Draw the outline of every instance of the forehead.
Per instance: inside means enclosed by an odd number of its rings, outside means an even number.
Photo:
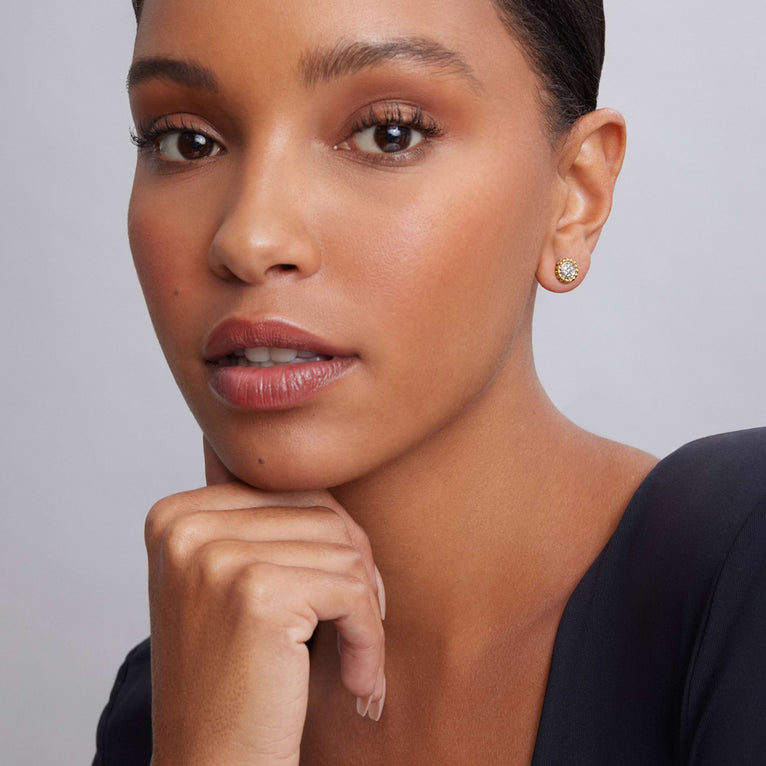
[[[432,43],[446,70],[448,64],[474,75],[476,82],[501,82],[513,72],[524,74],[527,62],[499,19],[493,0],[352,0],[173,0],[146,0],[136,38],[135,58],[159,56],[199,61],[222,74],[244,70],[268,78],[290,76],[306,80],[306,62],[320,52],[357,43],[379,44],[397,40],[415,39]]]

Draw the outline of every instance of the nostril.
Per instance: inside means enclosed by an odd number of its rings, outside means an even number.
[[[296,269],[297,268],[295,265],[291,264],[280,264],[279,266],[282,271],[291,271]]]

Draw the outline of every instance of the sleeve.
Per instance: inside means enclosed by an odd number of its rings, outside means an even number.
[[[689,766],[720,766],[725,763],[743,766],[762,766],[766,761],[766,496],[754,506],[731,546],[719,573],[696,645],[685,691],[682,734]]]
[[[96,752],[92,766],[149,766],[151,759],[152,743],[151,720],[151,675],[149,638],[130,651],[119,669],[107,704],[99,719],[96,736]]]

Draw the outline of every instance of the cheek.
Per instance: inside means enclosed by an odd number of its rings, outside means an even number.
[[[185,195],[162,193],[163,189],[143,180],[139,171],[133,188],[128,213],[128,231],[130,246],[136,270],[156,333],[169,363],[174,367],[176,358],[187,354],[193,338],[205,329],[205,312],[193,310],[200,302],[201,291],[211,282],[206,258],[209,233],[212,223],[209,219],[210,206],[197,205],[185,199]]]
[[[434,369],[483,355],[487,366],[495,365],[505,356],[534,285],[534,275],[546,220],[544,188],[540,173],[530,174],[529,183],[522,164],[517,174],[473,175],[466,170],[456,176],[464,180],[458,185],[431,180],[406,195],[384,196],[356,205],[360,214],[354,227],[335,225],[345,235],[331,247],[335,253],[357,253],[354,262],[342,258],[344,268],[355,275],[348,285],[357,297],[362,296],[366,316],[376,318],[370,334],[378,340],[377,348],[392,353],[401,349],[400,364],[411,364],[416,353],[419,366]]]
[[[462,174],[463,183],[456,186],[430,176],[420,184],[400,182],[387,190],[378,182],[373,193],[358,189],[333,210],[326,210],[324,231],[330,284],[343,291],[343,305],[359,307],[351,318],[363,358],[367,384],[347,400],[354,443],[369,443],[370,434],[375,434],[375,451],[370,457],[396,454],[459,417],[464,408],[485,390],[508,358],[521,321],[525,321],[544,224],[544,184],[537,173],[536,187],[525,182],[523,167],[515,177]],[[347,211],[341,220],[338,210]]]

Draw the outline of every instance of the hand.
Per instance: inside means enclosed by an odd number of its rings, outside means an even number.
[[[206,443],[207,487],[167,497],[153,506],[146,519],[151,629],[154,766],[169,764],[298,764],[308,698],[309,654],[305,644],[320,620],[332,620],[338,632],[342,683],[358,700],[356,710],[378,720],[384,700],[384,593],[366,534],[327,491],[272,493],[260,491],[233,478]]]

